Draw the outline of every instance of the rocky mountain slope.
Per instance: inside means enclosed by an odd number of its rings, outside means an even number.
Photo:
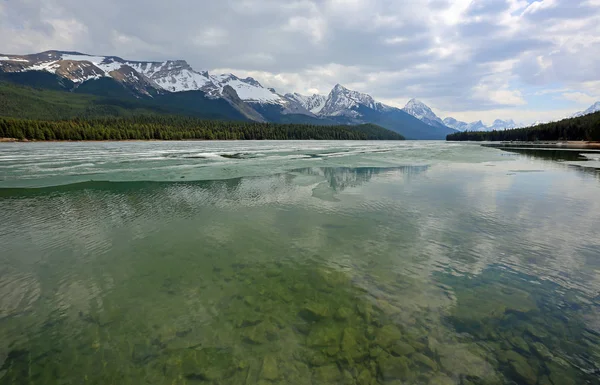
[[[327,97],[322,95],[316,94],[311,95],[313,96],[305,96],[298,93],[289,93],[284,95],[285,99],[289,101],[291,105],[297,105],[301,107],[305,110],[311,113],[316,115],[320,113],[324,106],[326,101],[327,101]]]

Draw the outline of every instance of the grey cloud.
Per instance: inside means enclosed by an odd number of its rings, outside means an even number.
[[[506,60],[517,57],[523,53],[534,50],[539,50],[546,51],[552,46],[551,43],[540,39],[520,37],[521,38],[497,38],[481,46],[473,57],[473,61],[481,63],[493,61],[499,61]]]
[[[493,15],[509,10],[510,6],[509,2],[505,0],[474,0],[471,5],[467,13],[468,16],[472,16]]]
[[[485,21],[481,21],[479,22],[468,22],[461,25],[457,28],[457,33],[461,38],[468,39],[485,39],[491,36],[492,37],[501,33],[502,32],[507,30],[507,27]]]
[[[599,7],[588,4],[588,2],[584,0],[565,0],[554,3],[556,5],[538,9],[533,12],[524,12],[524,19],[531,22],[543,23],[558,19],[558,20],[581,19],[588,18],[591,16],[600,14],[600,10]]]
[[[105,0],[100,2],[88,0],[10,0],[3,3],[4,12],[0,13],[0,32],[5,36],[20,36],[19,41],[32,41],[19,47],[23,50],[42,47],[149,60],[186,59],[197,69],[229,68],[235,71],[264,73],[267,86],[274,85],[284,92],[306,90],[294,88],[300,85],[323,90],[337,82],[357,85],[377,98],[390,99],[412,96],[434,101],[438,107],[447,110],[467,109],[472,110],[501,107],[497,102],[473,97],[473,91],[490,73],[489,62],[516,61],[514,68],[506,67],[498,76],[506,82],[515,77],[527,84],[545,85],[549,82],[596,80],[600,53],[597,46],[570,46],[567,51],[560,46],[568,34],[598,36],[597,20],[588,22],[585,30],[561,32],[562,22],[593,17],[599,11],[574,0],[556,0],[556,7],[538,9],[534,12],[510,11],[508,0],[476,0],[461,14],[456,9],[457,2],[449,0],[402,1],[396,0],[228,0],[191,2],[187,0]],[[54,28],[60,20],[73,20],[86,27],[84,32],[71,38],[68,46],[47,46],[62,41]],[[0,53],[18,44],[0,40]],[[549,67],[540,69],[538,56],[548,57]],[[267,82],[278,74],[288,79],[274,84]],[[445,12],[454,12],[451,22],[445,22]],[[309,80],[298,80],[303,76],[311,76]],[[506,23],[506,17],[512,17],[513,21]],[[338,68],[333,73],[327,68]]]

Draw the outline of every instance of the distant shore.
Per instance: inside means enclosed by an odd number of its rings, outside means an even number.
[[[482,144],[482,146],[494,148],[541,148],[564,149],[581,149],[600,150],[600,142],[569,141],[559,142],[528,142],[512,141],[510,142],[486,143]]]

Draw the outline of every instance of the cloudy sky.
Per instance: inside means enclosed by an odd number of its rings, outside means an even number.
[[[25,54],[51,49],[69,50],[141,60],[186,59],[194,68],[252,77],[281,92],[326,93],[337,83],[371,95],[385,103],[402,107],[412,96],[426,102],[442,117],[450,116],[469,121],[481,119],[488,123],[497,118],[511,118],[523,122],[555,119],[585,108],[600,99],[600,0],[213,0],[0,0],[0,53]]]

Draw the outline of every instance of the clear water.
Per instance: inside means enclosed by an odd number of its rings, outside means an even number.
[[[467,144],[426,142],[129,142],[125,143],[0,143],[0,384],[464,384],[600,384],[600,174],[594,167],[597,153],[509,152]]]

